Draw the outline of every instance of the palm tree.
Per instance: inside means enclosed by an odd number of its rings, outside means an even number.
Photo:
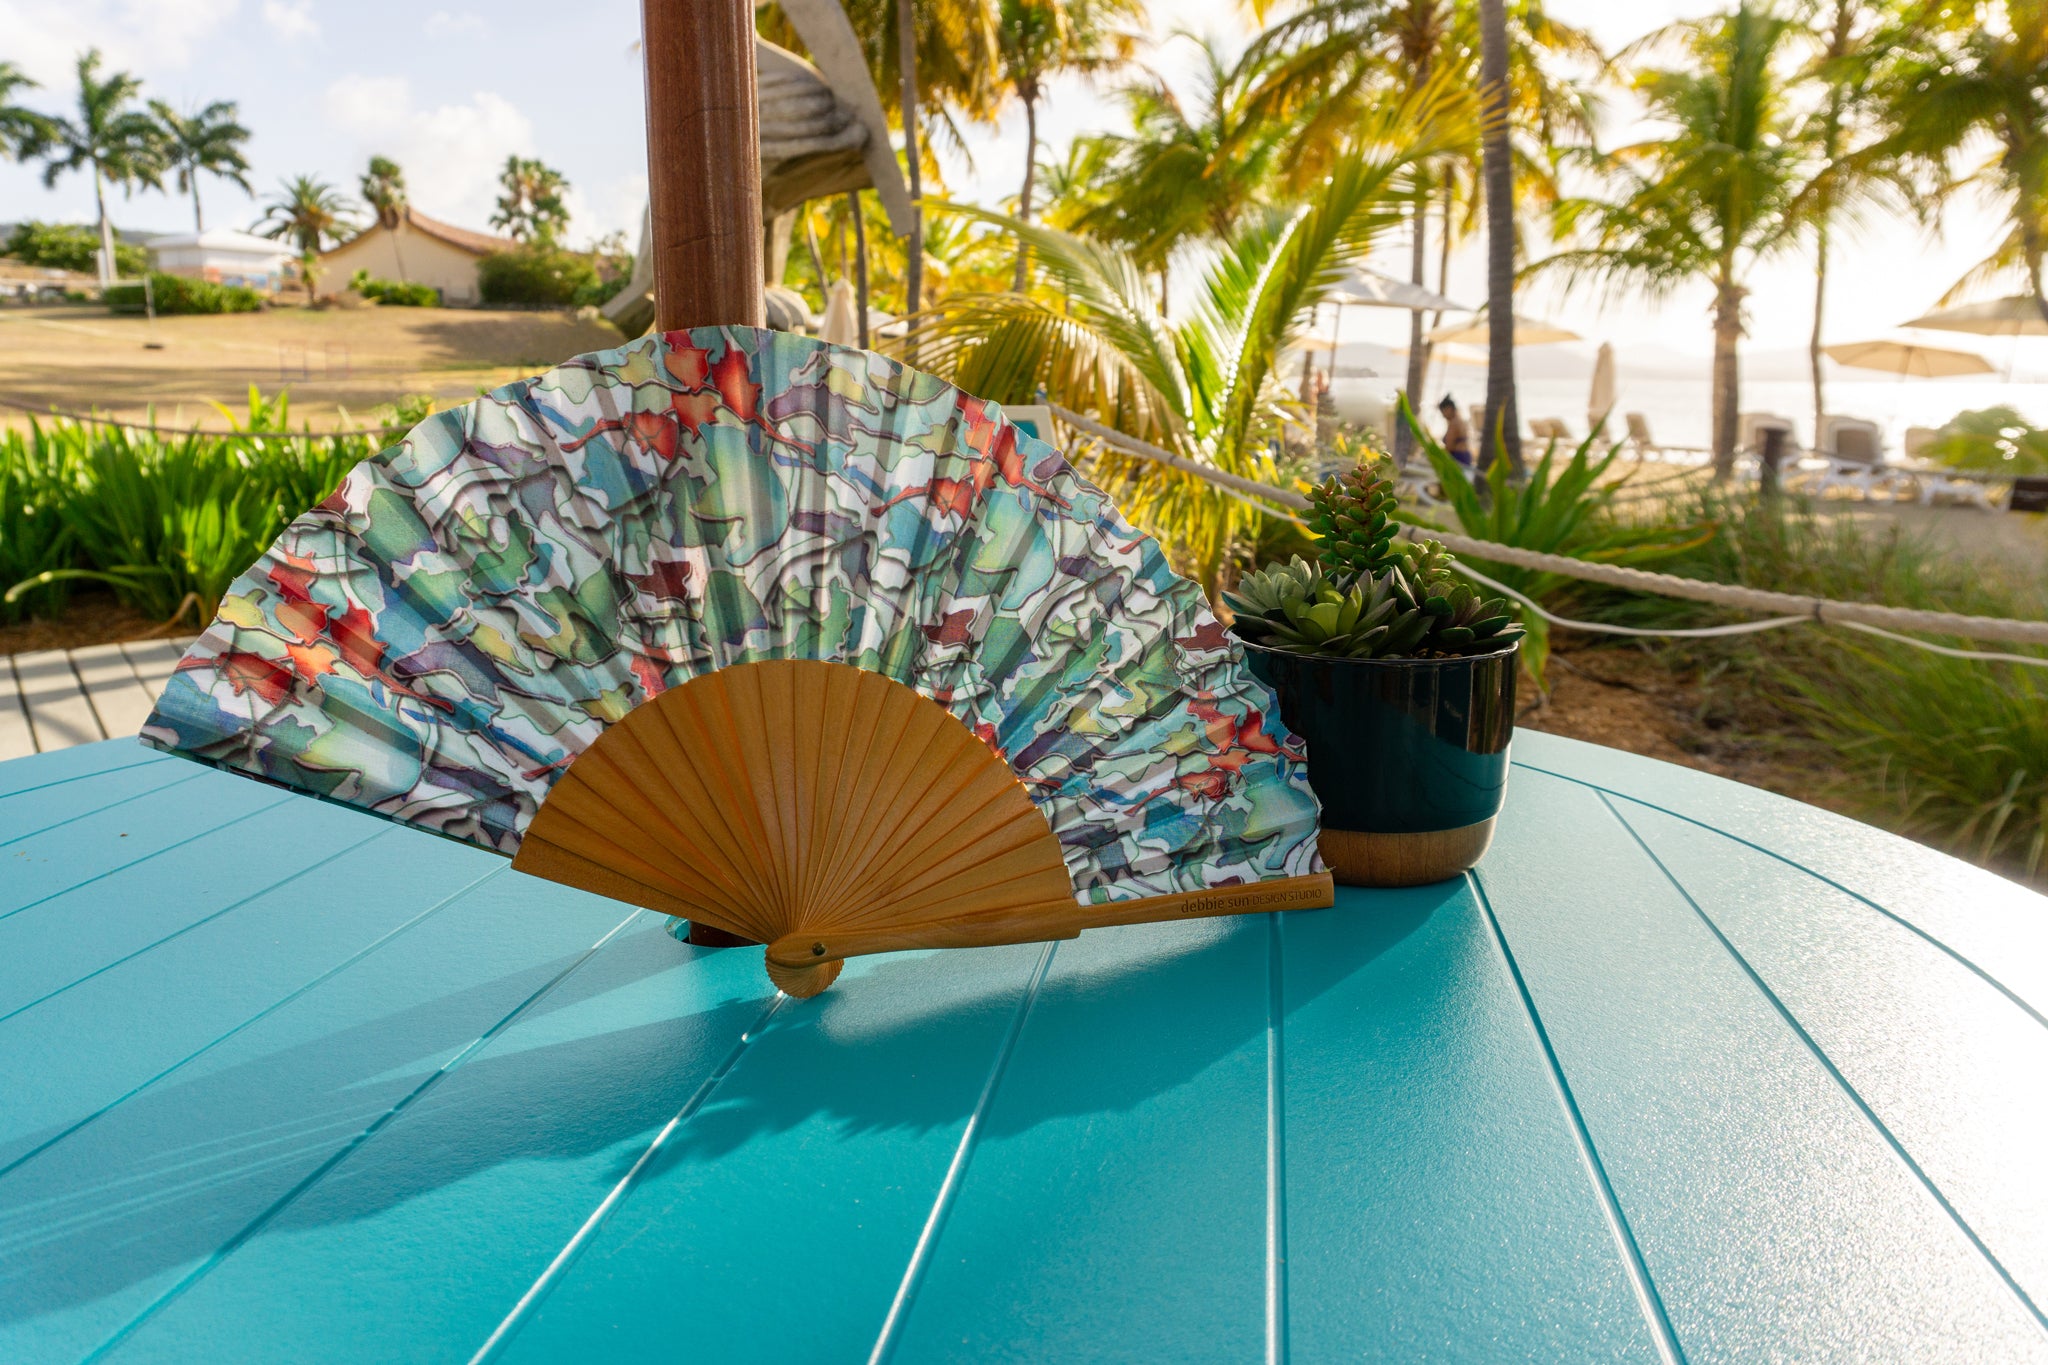
[[[561,174],[538,160],[509,155],[500,176],[501,192],[490,225],[503,229],[520,242],[552,244],[568,222],[568,210],[561,196],[570,186]]]
[[[1813,396],[1815,440],[1819,439],[1826,412],[1823,360],[1824,322],[1832,232],[1837,220],[1897,188],[1896,159],[1878,154],[1887,88],[1881,77],[1882,55],[1919,25],[1919,11],[1891,0],[1816,0],[1820,46],[1801,75],[1820,95],[1800,129],[1800,141],[1810,149],[1814,165],[1792,213],[1813,230],[1816,272],[1813,320],[1808,347]]]
[[[12,62],[0,61],[0,158],[13,158],[26,161],[37,157],[53,132],[49,117],[13,102],[16,92],[39,87]]]
[[[924,304],[923,143],[930,132],[961,143],[952,112],[980,122],[994,118],[1000,100],[996,0],[843,0],[843,7],[863,47],[877,87],[886,103],[893,97],[905,141],[906,175],[914,212],[904,274],[904,312],[916,314]],[[906,357],[915,363],[918,354],[916,330],[906,338]]]
[[[1455,70],[1473,89],[1483,86],[1481,20],[1488,10],[1467,0],[1310,0],[1263,34],[1254,49],[1268,64],[1251,104],[1261,115],[1298,124],[1287,144],[1288,185],[1298,191],[1308,191],[1349,127],[1373,104],[1412,90],[1440,69]],[[1598,72],[1606,63],[1589,34],[1550,18],[1541,0],[1513,0],[1500,17],[1505,24],[1510,151],[1522,185],[1547,203],[1556,197],[1549,163],[1556,147],[1591,141],[1595,110],[1587,82],[1573,78],[1572,65]],[[1458,179],[1481,182],[1479,138],[1455,150],[1433,167],[1444,207],[1440,255],[1447,256],[1452,236],[1452,196]],[[1431,186],[1423,185],[1411,210],[1410,279],[1424,285]],[[1421,313],[1412,315],[1406,391],[1414,402],[1429,359]],[[1406,459],[1411,435],[1404,425],[1396,430],[1396,457]]]
[[[1477,434],[1482,443],[1490,439],[1515,474],[1524,471],[1514,367],[1514,281],[1513,172],[1509,144],[1508,44],[1503,0],[1479,0],[1483,114],[1482,171],[1487,221],[1487,258],[1489,338],[1485,413],[1488,431]]]
[[[1943,24],[1931,24],[1897,49],[1890,112],[1896,128],[1882,148],[1937,171],[1945,195],[1969,186],[1997,200],[2009,229],[1996,248],[1949,291],[1949,299],[2003,277],[2019,276],[2048,323],[2048,291],[2044,291],[2044,258],[2048,258],[2048,0],[1980,0],[1955,7]]]
[[[1231,63],[1212,40],[1177,34],[1199,45],[1203,64],[1193,100],[1186,103],[1160,78],[1129,84],[1118,91],[1134,127],[1130,134],[1107,134],[1085,140],[1066,167],[1067,192],[1081,202],[1062,216],[1067,229],[1128,249],[1137,262],[1164,276],[1173,253],[1186,241],[1196,238],[1226,239],[1263,197],[1274,176],[1283,126],[1261,112],[1252,99],[1262,74],[1255,53]],[[1073,182],[1077,173],[1093,180],[1085,189]]]
[[[166,160],[175,171],[178,191],[192,194],[196,231],[205,231],[198,179],[202,171],[238,184],[247,194],[251,190],[246,174],[250,167],[240,148],[251,132],[239,123],[236,103],[219,100],[192,114],[184,116],[162,101],[152,101],[150,106],[160,127]]]
[[[101,54],[93,48],[77,58],[78,111],[76,120],[56,116],[48,121],[48,134],[38,154],[45,160],[44,184],[52,187],[65,172],[88,169],[92,174],[101,244],[98,274],[103,287],[114,279],[114,245],[105,192],[109,182],[129,193],[137,185],[161,189],[165,165],[161,131],[148,114],[131,106],[141,87],[140,80],[124,72],[100,76]]]
[[[1032,221],[1038,147],[1037,114],[1048,80],[1067,71],[1093,75],[1130,61],[1138,40],[1130,31],[1111,27],[1117,23],[1142,23],[1144,0],[1000,0],[998,37],[1004,78],[1024,108],[1027,138],[1025,167],[1016,215],[1023,223]],[[1028,264],[1028,246],[1018,243],[1013,288],[1020,292],[1025,288]]]
[[[1587,160],[1615,188],[1612,197],[1563,200],[1556,211],[1559,239],[1575,243],[1539,264],[1575,284],[1592,279],[1657,300],[1698,279],[1714,286],[1713,449],[1717,478],[1733,472],[1739,397],[1739,356],[1747,273],[1756,263],[1788,248],[1800,224],[1792,210],[1804,151],[1797,139],[1785,70],[1787,53],[1801,31],[1788,20],[1747,0],[1732,12],[1659,30],[1637,45],[1638,52],[1673,48],[1686,64],[1680,69],[1645,69],[1633,80],[1651,121],[1669,132]],[[1502,306],[1493,312],[1495,357],[1511,344],[1511,312]],[[1489,425],[1498,425],[1494,378],[1489,374]],[[1490,173],[1504,172],[1504,164],[1489,164]]]
[[[313,300],[313,263],[325,242],[341,240],[353,227],[352,206],[335,188],[312,176],[302,174],[282,183],[282,192],[265,202],[265,218],[258,223],[257,230],[267,237],[291,240],[300,253],[308,301]]]
[[[1312,201],[1245,214],[1245,223],[1219,244],[1191,315],[1175,322],[1164,316],[1154,276],[1136,253],[1056,229],[966,208],[957,210],[1001,225],[1030,244],[1041,269],[1064,293],[1061,304],[1012,292],[952,299],[932,328],[933,360],[962,387],[1002,402],[1029,402],[1041,388],[1127,432],[1228,472],[1271,480],[1277,475],[1267,448],[1285,414],[1276,362],[1348,269],[1400,223],[1422,165],[1470,133],[1471,101],[1446,83],[1434,83],[1398,109],[1389,109],[1360,128],[1355,146],[1335,163]],[[1180,560],[1215,594],[1232,544],[1262,516],[1194,477],[1133,461],[1111,461],[1101,468],[1122,506],[1176,549]]]
[[[372,156],[359,185],[363,200],[374,213],[377,223],[392,234],[392,245],[401,280],[409,279],[402,257],[401,239],[396,230],[409,214],[409,203],[402,169],[393,161],[381,156]]]

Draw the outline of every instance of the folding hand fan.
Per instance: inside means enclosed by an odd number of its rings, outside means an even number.
[[[161,696],[144,742],[514,856],[514,867],[767,942],[769,975],[792,995],[823,990],[850,953],[1065,938],[1093,925],[1332,904],[1301,748],[1197,590],[1052,448],[1011,426],[997,407],[882,357],[773,332],[706,327],[589,355],[425,421],[293,524],[233,588]]]

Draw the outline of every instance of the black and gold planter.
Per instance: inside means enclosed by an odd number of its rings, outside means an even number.
[[[1504,798],[1514,722],[1518,642],[1494,653],[1450,659],[1339,659],[1300,655],[1242,642],[1251,668],[1278,696],[1283,722],[1308,745],[1309,779],[1323,807],[1322,856],[1338,882],[1383,888],[1416,885],[1452,878],[1475,864],[1488,848]]]

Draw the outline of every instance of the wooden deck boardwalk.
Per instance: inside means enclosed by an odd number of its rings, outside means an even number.
[[[161,689],[192,640],[184,639],[99,645],[75,650],[52,650],[0,656],[0,761],[136,734],[147,718]]]

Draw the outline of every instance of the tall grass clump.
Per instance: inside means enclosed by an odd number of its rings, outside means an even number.
[[[1691,644],[1674,651],[1751,688],[1782,710],[1798,739],[1819,751],[1834,771],[1837,796],[1871,821],[1992,867],[2038,881],[2048,877],[2048,669],[1943,656],[1839,628],[1801,627]],[[1713,520],[1721,533],[1659,567],[1686,576],[1834,599],[2016,619],[2048,619],[2048,576],[2034,577],[1945,551],[1922,535],[1846,515],[1825,516],[1800,501],[1746,500],[1708,489],[1664,513],[1673,520]],[[1587,612],[1600,619],[1639,626],[1695,626],[1745,616],[1675,599],[1611,593]],[[1951,647],[2048,656],[2046,649],[1937,638]]]
[[[266,398],[252,388],[246,416],[227,414],[234,429],[217,435],[161,434],[152,427],[128,428],[64,420],[31,423],[28,432],[8,432],[0,443],[0,569],[8,612],[59,610],[64,585],[82,580],[103,583],[123,602],[156,619],[210,619],[226,590],[290,521],[334,491],[350,468],[375,452],[377,444],[369,432],[303,433],[283,439],[255,435],[290,430],[287,398]],[[398,423],[424,416],[424,405],[413,401],[391,414]]]

